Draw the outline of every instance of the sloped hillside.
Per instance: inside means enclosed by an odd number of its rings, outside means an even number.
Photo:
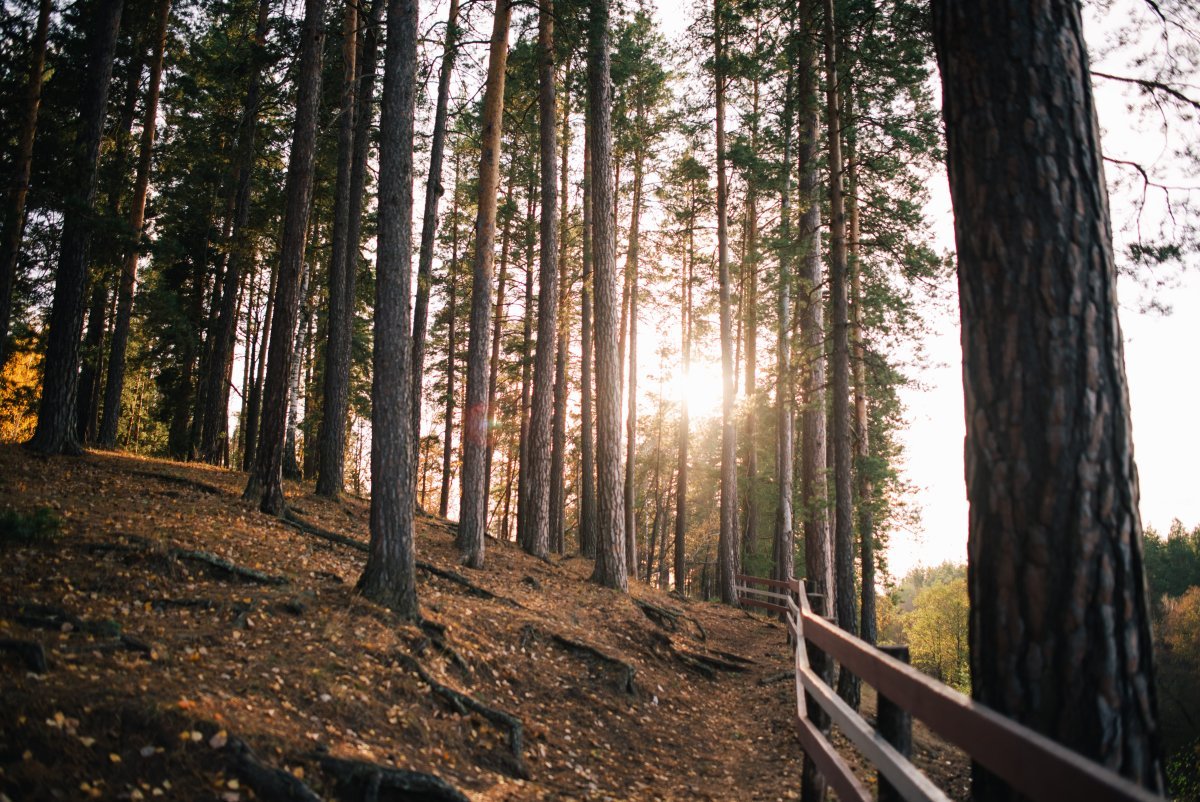
[[[110,454],[44,460],[5,446],[0,449],[0,506],[6,527],[0,552],[0,788],[9,800],[42,799],[448,799],[785,799],[797,796],[801,763],[791,724],[793,709],[782,630],[776,622],[718,605],[687,601],[637,584],[628,597],[587,583],[590,564],[576,557],[541,563],[508,544],[491,542],[487,570],[469,572],[456,564],[450,522],[419,518],[421,625],[407,624],[354,593],[366,536],[367,504],[358,498],[332,504],[289,486],[299,525],[266,517],[240,499],[241,473]]]

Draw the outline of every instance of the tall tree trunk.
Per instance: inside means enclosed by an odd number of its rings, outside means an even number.
[[[418,0],[388,0],[381,125],[378,250],[375,303],[372,396],[372,480],[369,554],[357,587],[365,596],[396,611],[405,619],[419,618],[416,590],[413,522],[416,460],[411,441],[411,330],[410,326],[413,152],[417,57]]]
[[[855,478],[856,482],[858,529],[860,544],[861,586],[860,637],[868,643],[875,644],[877,638],[875,592],[874,493],[869,432],[868,395],[864,333],[862,270],[860,258],[860,230],[858,196],[856,128],[852,122],[846,125],[847,163],[847,212],[849,232],[849,258],[852,323],[856,450]],[[848,86],[846,110],[848,115],[854,115],[853,92]]]
[[[243,273],[253,262],[252,246],[246,233],[251,209],[251,193],[263,69],[269,20],[270,0],[260,0],[250,67],[250,72],[242,114],[242,125],[239,135],[235,180],[236,184],[232,228],[230,237],[228,262],[222,282],[221,306],[213,333],[210,370],[204,379],[207,384],[206,403],[203,415],[201,454],[203,460],[212,464],[220,463],[220,453],[226,440],[228,397],[218,383],[226,367],[232,364],[237,333],[237,319],[234,295]]]
[[[7,195],[0,241],[0,307],[0,369],[4,366],[10,352],[8,344],[12,310],[12,300],[18,259],[23,239],[26,202],[32,170],[33,150],[45,74],[46,43],[53,0],[40,0],[38,16],[30,46],[31,53],[21,128],[10,187]]]
[[[570,96],[569,83],[564,86],[559,174],[559,200],[560,204],[558,237],[557,336],[553,406],[553,428],[551,450],[549,505],[549,531],[550,549],[561,555],[565,550],[564,515],[565,502],[566,422],[568,394],[567,376],[570,339],[569,314],[567,303],[569,284],[567,249],[569,205]],[[569,58],[563,76],[570,76],[571,66]]]
[[[112,448],[115,444],[118,430],[126,367],[127,350],[138,263],[143,244],[145,213],[157,123],[157,116],[171,4],[171,0],[160,0],[157,11],[154,45],[144,110],[137,168],[128,224],[134,240],[125,255],[118,290],[117,308],[110,348],[103,409],[98,442],[101,447]],[[226,371],[220,370],[220,378],[224,377]]]
[[[447,348],[446,389],[444,413],[445,421],[442,463],[442,479],[439,500],[439,515],[443,518],[448,517],[452,467],[456,369],[457,329],[457,276],[459,256],[459,229],[458,225],[461,157],[456,152],[454,161],[455,171],[451,219],[451,256],[448,269],[447,286],[448,343]]]
[[[826,390],[826,362],[821,241],[821,214],[819,148],[820,135],[817,52],[814,46],[818,0],[805,2],[798,40],[797,104],[799,128],[797,145],[799,261],[797,275],[798,310],[803,361],[808,365],[803,390],[801,461],[801,502],[804,524],[805,568],[807,591],[820,594],[814,604],[819,615],[831,615],[836,587],[833,570],[833,548],[830,528],[827,479],[829,455],[827,437]],[[825,800],[828,785],[807,754],[803,766],[801,794],[804,800]],[[828,684],[833,681],[833,664],[822,651],[809,649],[809,657],[814,671]],[[807,704],[810,720],[823,732],[829,732],[830,720],[818,704]]]
[[[789,69],[786,78],[784,100],[780,115],[783,138],[780,190],[780,245],[778,253],[776,376],[776,457],[777,499],[773,546],[773,578],[783,581],[790,580],[794,575],[794,425],[794,388],[792,372],[792,304],[793,278],[792,267],[793,237],[791,216],[793,135],[795,122],[795,69]],[[787,38],[787,52],[793,56],[797,38],[793,27]]]
[[[325,0],[305,0],[305,18],[302,26],[298,65],[298,89],[295,121],[285,191],[285,210],[276,288],[276,307],[271,329],[266,376],[263,392],[261,426],[255,461],[244,494],[245,500],[258,501],[262,512],[278,515],[284,513],[285,503],[282,485],[283,450],[287,411],[287,393],[293,358],[293,337],[299,311],[299,290],[312,198],[313,174],[320,89]]]
[[[464,563],[473,568],[483,568],[487,511],[486,472],[487,428],[490,412],[488,399],[489,367],[486,350],[491,314],[491,291],[505,78],[508,49],[507,40],[512,0],[497,0],[490,45],[488,70],[483,109],[476,229],[467,360],[466,405],[463,424],[462,493],[460,520],[457,541]]]
[[[357,63],[359,47],[359,20],[357,0],[345,0],[343,15],[342,48],[343,77],[340,97],[336,176],[328,283],[328,334],[325,345],[325,360],[322,391],[322,410],[318,436],[317,494],[327,498],[338,498],[344,486],[345,441],[349,401],[349,389],[355,298],[346,291],[352,286],[349,274],[358,272],[358,242],[349,240],[351,207],[362,200],[352,195],[352,174],[355,168],[355,139],[359,124],[357,94],[362,71]],[[371,114],[369,104],[365,109],[368,128]],[[364,19],[363,31],[371,25]]]
[[[288,406],[283,455],[283,474],[285,478],[298,480],[302,478],[302,470],[297,458],[297,448],[300,431],[301,413],[302,377],[305,360],[304,356],[309,344],[309,326],[312,315],[312,307],[309,291],[311,268],[306,262],[303,267],[299,291],[300,307],[294,339],[293,353],[295,354],[288,386]]]
[[[737,605],[735,578],[737,562],[737,521],[736,436],[734,416],[735,382],[734,346],[732,331],[731,282],[728,248],[728,190],[726,169],[725,102],[725,63],[721,19],[724,13],[722,0],[714,0],[714,68],[716,108],[717,194],[716,198],[718,253],[719,304],[723,382],[719,549],[718,562],[719,597],[724,603]]]
[[[836,584],[835,614],[838,626],[852,634],[858,634],[858,620],[854,565],[852,455],[849,400],[849,360],[846,227],[844,207],[839,65],[836,49],[836,24],[833,0],[825,0],[824,42],[826,74],[827,134],[829,152],[830,252],[830,282],[832,345],[832,410],[835,512],[834,521],[834,541]],[[839,672],[838,693],[856,709],[859,702],[860,686],[857,678],[844,668]]]
[[[525,286],[521,348],[521,390],[519,414],[520,418],[518,447],[519,459],[517,534],[518,542],[524,545],[527,541],[529,427],[531,407],[533,309],[534,305],[533,258],[535,239],[534,212],[536,201],[533,170],[527,188],[527,201],[525,221]]]
[[[123,0],[97,0],[88,29],[88,64],[80,99],[80,124],[73,147],[72,168],[79,194],[68,203],[64,218],[50,319],[48,345],[43,368],[43,383],[36,430],[28,445],[31,450],[46,454],[78,454],[82,451],[76,432],[76,403],[80,341],[92,224],[91,220],[96,194],[98,156]]]
[[[744,555],[756,555],[758,550],[758,509],[757,408],[758,404],[757,369],[758,289],[759,276],[758,239],[757,176],[752,174],[747,179],[745,206],[745,237],[746,241],[743,274],[744,287],[745,371],[744,381],[747,413],[745,428],[746,492],[743,551]],[[750,140],[751,152],[758,153],[758,119],[760,104],[760,81],[755,77],[752,88],[752,123]]]
[[[450,83],[458,48],[459,26],[459,0],[450,0],[439,79],[431,144],[429,169],[426,184],[419,251],[417,287],[413,321],[413,393],[412,416],[415,448],[421,430],[422,394],[428,319],[428,308],[432,282],[432,269],[440,199],[443,194],[442,177],[447,127]]]
[[[681,594],[686,593],[687,566],[686,561],[687,497],[690,427],[688,394],[686,387],[680,399],[680,416],[679,449],[677,471],[676,511],[674,534],[674,589]],[[696,200],[693,187],[690,191],[687,238],[688,243],[681,269],[681,345],[683,376],[690,376],[692,333],[692,285],[695,244],[694,234],[696,211]]]
[[[252,470],[257,451],[258,433],[261,416],[261,408],[262,392],[265,381],[266,365],[268,355],[269,333],[272,329],[275,299],[279,271],[277,267],[271,270],[263,322],[259,332],[260,339],[255,378],[247,402],[245,420],[245,437],[242,470],[248,472]]]
[[[632,576],[638,576],[638,555],[636,529],[635,481],[637,428],[637,343],[639,239],[644,167],[644,158],[639,149],[634,152],[634,178],[628,249],[626,261],[626,275],[629,288],[628,382],[625,483],[624,490],[625,518],[625,546],[628,574]],[[638,108],[638,117],[643,117],[643,110]]]
[[[1101,148],[1078,2],[945,3],[933,2],[934,36],[942,78],[949,175],[955,218],[966,403],[966,481],[970,504],[968,554],[972,688],[974,698],[1160,794],[1164,789],[1142,537],[1122,341],[1116,301],[1116,271]],[[980,800],[1015,800],[1016,794],[977,767],[972,792]]]
[[[591,146],[591,165],[592,217],[597,417],[596,472],[597,476],[596,559],[592,578],[603,586],[628,591],[623,526],[621,460],[621,367],[618,349],[618,296],[616,286],[611,112],[612,100],[609,45],[610,0],[589,0],[588,71],[589,138]]]
[[[488,380],[488,408],[489,412],[487,429],[484,486],[485,508],[490,502],[492,483],[492,469],[497,440],[497,429],[496,420],[499,416],[499,409],[497,404],[500,360],[508,273],[508,264],[512,215],[506,213],[501,236],[500,263],[492,325]],[[505,209],[511,207],[512,189],[512,180],[510,176],[504,202]]]
[[[595,458],[593,373],[595,345],[593,327],[593,312],[594,280],[592,260],[593,219],[593,206],[591,175],[591,109],[588,105],[585,115],[585,125],[582,198],[583,229],[581,263],[581,412],[581,473],[579,507],[579,551],[585,558],[595,558],[598,539],[595,480],[596,472]]]
[[[548,557],[553,527],[551,496],[551,465],[555,434],[555,364],[559,343],[556,334],[559,313],[558,216],[558,190],[556,126],[557,121],[554,64],[553,0],[539,0],[538,68],[539,92],[539,143],[541,176],[540,197],[541,208],[539,238],[540,246],[536,361],[534,367],[527,478],[530,490],[526,494],[526,521],[529,531],[524,546],[530,554],[544,559]]]

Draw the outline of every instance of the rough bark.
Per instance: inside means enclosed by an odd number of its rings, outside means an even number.
[[[637,358],[639,263],[640,244],[639,239],[644,170],[644,155],[639,151],[634,152],[634,176],[627,256],[625,269],[629,292],[628,337],[628,387],[627,394],[625,479],[624,490],[625,518],[625,543],[627,570],[630,576],[638,576],[638,554],[636,524],[636,481],[637,421]]]
[[[1138,499],[1109,213],[1099,134],[1078,1],[938,3],[933,4],[934,36],[942,77],[949,174],[955,217],[966,406],[966,480],[970,507],[968,540],[972,685],[974,698],[1161,794],[1164,787]],[[976,770],[973,792],[982,801],[1017,798],[984,772]]]
[[[592,267],[592,232],[591,137],[587,133],[591,127],[590,106],[585,115],[585,128],[582,197],[583,230],[581,264],[582,273],[581,286],[581,442],[579,544],[581,556],[595,558],[597,541],[596,524],[594,406],[593,371],[594,367],[593,298],[594,277]]]
[[[828,143],[830,224],[830,251],[831,373],[835,513],[834,518],[834,560],[836,576],[835,613],[838,626],[852,634],[859,632],[854,566],[852,452],[850,426],[849,353],[846,230],[843,184],[844,176],[841,135],[840,82],[833,0],[825,0],[824,41],[826,77],[826,122]],[[844,669],[839,673],[838,692],[846,702],[857,708],[860,690],[858,679]]]
[[[117,306],[110,346],[103,410],[98,441],[101,447],[112,448],[116,441],[127,362],[127,350],[138,264],[143,245],[145,214],[157,123],[157,114],[171,5],[170,0],[160,0],[157,12],[153,54],[151,60],[134,187],[128,223],[133,240],[125,255],[118,287]]]
[[[444,424],[441,488],[439,498],[439,515],[443,518],[448,517],[452,466],[455,396],[457,337],[458,331],[457,327],[459,240],[458,213],[461,170],[461,158],[456,152],[453,205],[451,217],[451,256],[448,269],[447,290],[448,339],[447,348],[446,389],[444,412]]]
[[[343,72],[338,115],[337,161],[328,281],[328,310],[322,388],[321,420],[318,433],[316,493],[327,498],[338,498],[344,486],[345,442],[349,402],[349,387],[355,299],[347,290],[353,287],[349,274],[358,270],[358,242],[349,240],[351,206],[362,201],[352,195],[352,174],[355,168],[355,143],[359,109],[364,108],[369,126],[370,105],[363,107],[356,101],[362,72],[358,66],[359,20],[357,0],[345,0],[343,12],[342,41],[342,62]]]
[[[43,383],[36,430],[28,445],[31,450],[46,454],[78,454],[82,451],[76,432],[76,400],[81,330],[92,226],[91,218],[96,194],[98,156],[123,0],[97,0],[88,29],[88,63],[80,100],[80,124],[73,147],[71,165],[80,193],[69,200],[63,223],[53,299],[50,313],[48,343],[43,370]]]
[[[508,50],[507,38],[511,11],[511,0],[497,0],[492,31],[482,121],[480,166],[467,359],[466,405],[463,424],[462,495],[458,543],[465,565],[482,569],[488,503],[485,486],[487,434],[489,416],[488,391],[489,367],[486,348],[492,313],[491,292],[505,75]]]
[[[50,17],[53,5],[52,0],[40,0],[38,16],[30,46],[31,54],[23,110],[23,119],[14,162],[14,167],[6,201],[0,236],[0,298],[0,369],[4,366],[11,351],[8,344],[12,312],[12,300],[18,259],[23,238],[26,202],[32,170],[34,143],[45,75],[46,44]]]
[[[535,172],[531,170],[526,194],[525,239],[525,285],[521,349],[521,389],[519,415],[518,464],[519,468],[518,489],[517,540],[523,545],[527,542],[529,532],[527,515],[528,507],[528,454],[530,442],[529,429],[532,400],[532,343],[534,312],[533,258],[536,235],[534,223],[534,214],[536,205]]]
[[[421,432],[422,395],[430,293],[432,284],[432,270],[435,241],[438,223],[438,207],[443,194],[442,177],[447,129],[450,82],[458,49],[459,27],[459,0],[451,0],[448,11],[430,151],[429,169],[426,184],[419,251],[417,286],[413,322],[413,399],[411,415],[415,449]]]
[[[735,394],[735,373],[731,299],[731,280],[728,248],[728,186],[726,170],[725,99],[725,58],[721,31],[722,0],[714,0],[714,69],[716,104],[717,191],[716,197],[720,332],[723,381],[720,500],[720,524],[718,548],[718,595],[725,604],[737,605],[735,575],[737,568],[737,520],[736,437],[734,414]]]
[[[544,559],[548,557],[553,523],[551,517],[551,464],[555,426],[554,415],[555,366],[558,343],[556,332],[559,312],[558,219],[558,190],[556,125],[557,121],[554,64],[554,0],[539,0],[538,67],[539,99],[540,202],[541,208],[539,235],[540,249],[536,354],[533,372],[533,393],[529,432],[526,510],[528,533],[523,547],[531,554]]]
[[[595,320],[596,396],[596,558],[592,579],[604,586],[625,591],[628,587],[625,553],[621,464],[621,367],[618,349],[618,300],[614,234],[613,148],[611,122],[612,93],[609,46],[609,0],[590,0],[588,43],[588,93],[591,163],[593,274]]]
[[[793,505],[795,472],[794,457],[794,388],[792,372],[792,293],[793,289],[792,258],[793,253],[791,216],[793,135],[795,123],[795,70],[789,70],[786,77],[784,102],[780,113],[783,141],[780,188],[780,245],[778,253],[776,376],[776,455],[777,501],[773,543],[773,578],[786,581],[794,576],[794,516]],[[789,35],[789,51],[794,52],[795,34],[794,29]]]
[[[398,612],[403,618],[416,619],[419,615],[416,591],[413,521],[416,465],[411,424],[411,269],[413,152],[417,59],[418,0],[388,0],[381,120],[378,256],[377,260],[373,350],[370,539],[367,562],[357,587],[365,596]]]
[[[559,197],[560,202],[558,244],[558,310],[554,392],[553,429],[551,451],[549,511],[550,549],[561,555],[565,550],[564,515],[565,502],[566,424],[568,393],[567,377],[570,336],[567,296],[569,288],[569,278],[567,254],[569,186],[570,116],[569,83],[563,92],[559,177],[560,182]],[[570,75],[571,67],[569,58],[563,74]]]
[[[298,86],[295,121],[286,182],[284,219],[275,296],[275,309],[271,328],[257,452],[244,495],[244,499],[258,502],[263,513],[281,515],[285,506],[282,483],[283,450],[287,412],[288,384],[293,358],[293,337],[299,313],[301,273],[311,206],[318,109],[320,97],[322,44],[325,36],[324,19],[325,0],[305,0],[305,18],[301,29],[298,65]]]

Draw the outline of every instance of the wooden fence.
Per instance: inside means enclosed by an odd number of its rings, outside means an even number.
[[[802,580],[785,581],[737,575],[740,604],[784,615],[794,644],[796,724],[801,746],[842,802],[872,799],[870,793],[808,716],[806,695],[813,699],[901,797],[908,800],[946,800],[947,796],[833,690],[809,665],[808,643],[814,646],[876,690],[881,704],[890,703],[903,709],[1029,799],[1058,802],[1068,800],[1147,802],[1161,798],[1123,777],[938,682],[846,632],[812,611]]]

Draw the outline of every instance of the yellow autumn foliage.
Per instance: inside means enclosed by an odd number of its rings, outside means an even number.
[[[23,442],[32,436],[36,423],[37,403],[40,393],[42,374],[42,356],[34,351],[17,347],[0,372],[0,442]]]

